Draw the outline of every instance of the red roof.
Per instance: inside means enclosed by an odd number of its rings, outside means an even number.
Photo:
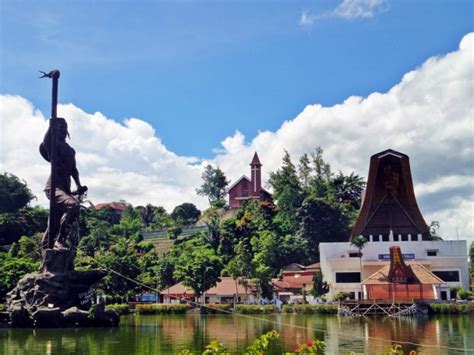
[[[304,287],[307,287],[313,284],[313,274],[299,274],[297,273],[292,275],[288,275],[284,274],[282,279],[278,279],[272,282],[277,288],[282,289],[300,289]]]
[[[233,296],[236,292],[236,285],[235,280],[231,277],[220,277],[220,281],[213,287],[207,290],[206,291],[206,295]],[[178,297],[182,297],[184,294],[187,297],[194,296],[194,291],[186,287],[180,282],[174,285],[167,289],[161,291],[160,294],[165,295],[170,295]],[[250,288],[246,291],[244,286],[239,282],[242,278],[237,278],[237,289],[238,295],[244,295],[250,292]]]
[[[106,203],[96,204],[95,207],[96,210],[99,210],[103,208],[107,208],[108,207],[120,212],[123,212],[125,209],[127,205],[126,203],[116,202],[109,202],[111,203]]]

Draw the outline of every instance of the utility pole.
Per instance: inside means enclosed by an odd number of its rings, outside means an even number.
[[[48,248],[52,250],[58,227],[56,215],[57,214],[55,197],[56,187],[56,174],[57,168],[56,155],[57,151],[56,146],[56,134],[57,112],[58,86],[58,82],[60,75],[60,70],[53,70],[49,73],[41,72],[43,74],[40,78],[52,78],[52,96],[50,125],[51,140],[50,155],[51,172],[50,179],[50,200],[49,223]]]

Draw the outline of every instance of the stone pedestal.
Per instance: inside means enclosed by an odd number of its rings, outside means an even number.
[[[28,274],[22,278],[14,289],[7,294],[6,305],[12,321],[12,326],[34,326],[41,327],[62,326],[66,323],[62,312],[75,307],[73,312],[76,318],[84,318],[84,314],[78,310],[88,311],[91,306],[94,294],[90,288],[108,274],[103,270],[75,271],[72,264],[75,254],[72,250],[45,250],[42,271]],[[88,323],[82,320],[67,323],[82,324]],[[94,325],[93,320],[89,324]]]

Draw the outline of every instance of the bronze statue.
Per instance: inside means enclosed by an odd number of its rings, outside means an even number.
[[[55,205],[56,213],[52,218],[56,219],[53,224],[49,220],[48,227],[42,239],[42,245],[45,250],[48,246],[49,233],[53,233],[52,237],[54,241],[54,249],[62,250],[67,249],[66,244],[69,228],[79,215],[80,204],[73,195],[71,191],[71,176],[77,187],[77,193],[82,194],[87,191],[87,187],[81,185],[79,174],[76,166],[75,151],[66,141],[66,137],[69,137],[67,122],[64,118],[55,118],[56,122],[49,127],[40,146],[40,154],[50,163],[52,150],[51,127],[55,127],[56,144],[55,165],[54,173],[49,177],[44,190],[47,196]],[[55,193],[51,192],[51,182],[53,174],[55,182]],[[57,226],[53,229],[51,226]]]

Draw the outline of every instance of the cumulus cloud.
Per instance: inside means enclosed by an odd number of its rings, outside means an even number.
[[[312,15],[309,10],[304,10],[301,15],[300,19],[299,24],[304,27],[311,27],[315,20],[315,16]]]
[[[257,150],[263,164],[264,180],[268,179],[268,174],[280,166],[284,148],[288,150],[295,161],[301,154],[310,152],[319,145],[325,149],[325,157],[335,171],[340,170],[347,174],[353,171],[362,176],[367,176],[370,156],[389,147],[409,155],[419,206],[427,221],[438,220],[442,228],[441,233],[452,239],[458,237],[474,240],[474,187],[472,181],[474,163],[473,122],[474,108],[472,102],[474,90],[472,56],[474,44],[474,34],[468,34],[462,39],[459,50],[437,57],[430,58],[419,67],[404,75],[400,82],[385,93],[373,93],[365,97],[349,97],[342,103],[329,107],[316,104],[306,106],[298,116],[283,122],[279,130],[259,132],[249,143],[238,130],[233,136],[224,138],[211,163],[218,164],[232,181],[249,172],[249,161]],[[178,156],[166,148],[151,125],[137,118],[131,118],[119,123],[99,113],[87,113],[72,104],[59,106],[58,113],[68,119],[71,133],[71,144],[78,152],[77,159],[84,183],[91,187],[91,199],[96,202],[124,199],[134,204],[152,203],[169,209],[185,201],[196,203],[201,208],[206,207],[206,201],[195,194],[195,188],[201,184],[200,176],[205,162],[195,157]],[[2,143],[0,147],[0,171],[9,171],[25,179],[42,204],[46,202],[41,191],[48,174],[48,166],[36,152],[47,126],[47,119],[28,101],[18,96],[1,95],[0,112]]]
[[[186,201],[193,202],[202,206],[205,202],[193,192],[199,184],[202,169],[197,158],[178,156],[165,147],[150,124],[137,118],[130,118],[118,123],[98,112],[93,114],[87,113],[72,104],[58,105],[58,116],[67,117],[71,138],[69,142],[77,152],[76,159],[83,183],[89,186],[90,190],[89,198],[96,203],[121,199],[137,204],[153,203],[171,209],[178,204]],[[42,190],[49,173],[49,166],[38,153],[38,146],[48,126],[47,118],[25,99],[15,95],[2,95],[0,99],[0,112],[2,132],[0,171],[11,172],[26,180],[41,204],[46,205],[46,200]]]
[[[367,18],[373,17],[377,13],[384,10],[384,0],[343,0],[341,4],[336,7],[330,14],[331,16],[338,17],[346,19]]]

